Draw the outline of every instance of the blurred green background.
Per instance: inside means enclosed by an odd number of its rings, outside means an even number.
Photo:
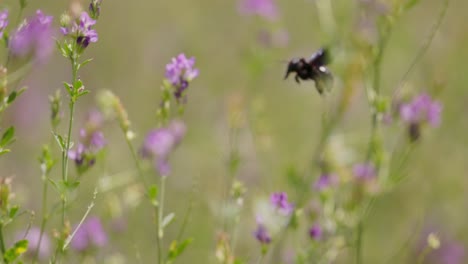
[[[95,59],[81,71],[80,76],[91,93],[78,103],[74,136],[83,123],[86,112],[96,106],[95,96],[100,90],[109,89],[120,97],[129,114],[133,129],[137,135],[136,142],[141,142],[146,132],[156,125],[156,112],[160,99],[160,86],[164,77],[164,68],[171,58],[182,52],[195,57],[200,76],[190,85],[185,120],[188,126],[187,137],[170,160],[175,170],[168,180],[167,212],[174,211],[180,218],[169,230],[169,237],[175,235],[193,192],[193,212],[186,234],[196,239],[178,263],[212,263],[220,221],[216,216],[221,203],[223,185],[227,176],[226,161],[229,150],[229,102],[237,102],[245,119],[239,138],[241,165],[238,177],[247,183],[248,190],[239,230],[241,239],[237,251],[243,257],[253,257],[258,255],[257,243],[251,234],[255,227],[253,204],[257,199],[266,197],[273,191],[285,190],[294,193],[286,183],[286,170],[293,165],[301,171],[308,166],[319,137],[323,110],[327,107],[311,83],[296,84],[291,78],[284,82],[285,62],[294,57],[307,57],[331,39],[320,25],[320,11],[314,1],[277,1],[281,14],[280,20],[273,23],[239,14],[236,1],[199,0],[195,1],[142,1],[104,0],[101,16],[96,28],[99,34],[99,42],[90,46],[84,56]],[[468,136],[468,76],[465,72],[468,59],[468,29],[465,24],[468,1],[452,0],[444,21],[431,46],[410,77],[410,85],[417,90],[431,89],[435,83],[441,83],[444,89],[436,96],[444,105],[441,127],[426,134],[421,145],[413,154],[408,178],[394,192],[380,197],[367,220],[364,241],[364,255],[367,263],[379,263],[405,242],[410,232],[418,232],[423,223],[436,223],[448,234],[468,246]],[[57,51],[48,64],[34,69],[24,83],[30,88],[9,111],[3,123],[17,125],[18,140],[12,147],[13,152],[0,160],[3,176],[13,176],[16,201],[36,212],[40,212],[41,179],[37,160],[42,144],[50,142],[48,96],[62,87],[62,82],[72,79],[68,63]],[[102,216],[112,240],[103,253],[122,256],[125,263],[133,263],[140,254],[143,263],[149,263],[156,257],[154,229],[152,214],[145,202],[122,213],[129,223],[122,233],[111,232],[112,201],[130,199],[137,181],[132,181],[126,185],[98,194],[92,214]],[[397,20],[383,59],[382,88],[384,94],[391,94],[427,36],[441,7],[441,1],[422,1],[417,6]],[[82,180],[82,185],[70,212],[70,219],[78,221],[92,198],[93,189],[103,177],[134,177],[133,163],[116,122],[106,125],[105,135],[108,140],[106,155]],[[350,107],[335,131],[363,157],[369,131],[369,111],[363,89],[358,87],[354,92]],[[356,19],[361,11],[356,0],[331,0],[336,24],[335,38],[342,42],[354,33]],[[59,15],[70,6],[69,1],[31,1],[26,14],[32,14],[37,7],[54,16],[57,24]],[[285,30],[288,34],[288,43],[279,47],[263,47],[258,41],[259,30]],[[344,66],[332,65],[337,83],[328,98],[330,102],[336,101],[341,91]],[[17,9],[16,1],[4,1],[11,6],[12,16]],[[51,190],[50,203],[57,201],[58,196]],[[54,226],[55,218],[48,226],[49,235]],[[59,169],[55,168],[54,177],[59,177]],[[36,214],[35,225],[39,224],[40,216]]]

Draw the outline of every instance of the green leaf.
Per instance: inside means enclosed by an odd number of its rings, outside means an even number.
[[[2,137],[0,141],[0,146],[3,147],[8,145],[14,141],[14,136],[15,130],[13,126],[11,126],[4,132]]]
[[[83,87],[83,82],[79,79],[74,82],[73,87],[74,91],[78,91],[79,89]]]
[[[417,4],[418,4],[420,0],[407,0],[409,1],[405,4],[404,9],[407,10],[411,9],[413,7]]]
[[[10,93],[7,98],[7,104],[9,104],[13,102],[16,98],[17,97],[17,93],[18,92],[14,91]]]
[[[171,213],[167,215],[166,215],[162,221],[161,228],[165,228],[167,226],[173,221],[175,217],[175,213]]]
[[[78,97],[80,97],[89,93],[91,92],[88,90],[84,90],[78,94]]]
[[[89,58],[91,59],[88,59],[83,62],[79,65],[80,67],[85,65],[94,60],[92,59],[94,58]]]
[[[155,185],[151,185],[148,190],[148,195],[151,202],[154,206],[158,206],[157,196],[158,194],[158,187]]]
[[[4,254],[4,259],[6,263],[12,262],[14,261],[20,256],[27,251],[28,245],[28,240],[21,240],[17,242],[16,242],[13,247],[7,250]]]
[[[183,253],[187,246],[191,244],[193,241],[192,237],[183,241],[179,244],[177,241],[173,241],[170,246],[169,250],[168,257],[167,256],[169,262],[173,261],[179,256]]]
[[[75,181],[73,182],[69,181],[67,182],[63,182],[63,184],[66,188],[68,191],[72,191],[76,189],[80,184],[80,182],[79,181]]]
[[[62,152],[65,151],[66,148],[65,143],[63,139],[59,134],[53,133],[54,137],[60,148]]]
[[[71,94],[72,92],[72,85],[66,82],[63,82],[63,84],[68,93]]]
[[[0,149],[0,156],[8,153],[12,151],[9,149]]]
[[[9,211],[9,216],[11,219],[15,218],[15,215],[16,217],[18,210],[19,212],[19,206],[15,205],[16,206],[11,207]]]

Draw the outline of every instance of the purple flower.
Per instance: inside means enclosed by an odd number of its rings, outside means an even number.
[[[160,175],[167,176],[170,172],[170,166],[168,162],[169,155],[173,152],[176,147],[181,141],[185,134],[186,130],[185,124],[183,122],[175,120],[173,121],[166,127],[155,129],[149,132],[146,137],[141,151],[143,157],[152,158],[154,159],[156,167]]]
[[[0,12],[0,38],[3,38],[3,32],[6,27],[7,27],[8,23],[8,10],[4,10]]]
[[[270,198],[270,201],[275,208],[279,210],[282,214],[288,215],[291,213],[292,213],[294,206],[288,202],[287,194],[283,192],[276,192],[278,193],[273,193]]]
[[[189,59],[186,58],[185,54],[181,53],[176,57],[171,59],[170,63],[166,65],[166,71],[165,75],[170,84],[174,87],[174,96],[179,103],[181,99],[184,98],[184,91],[187,89],[190,82],[199,75],[199,70],[194,68],[195,60],[194,56]]]
[[[36,10],[36,15],[25,22],[13,33],[9,41],[9,47],[13,56],[24,57],[31,54],[40,62],[45,61],[49,56],[53,50],[54,44],[53,35],[54,31],[52,27],[52,16],[45,16],[40,10]]]
[[[38,248],[39,244],[40,236],[40,229],[36,227],[31,227],[25,236],[24,232],[16,234],[16,239],[19,240],[24,239],[28,240],[28,246],[27,255],[31,257],[34,257],[36,253],[37,248],[38,250],[38,254],[37,255],[39,259],[46,259],[50,256],[51,250],[51,242],[48,236],[44,233],[43,233],[39,249]]]
[[[84,128],[80,129],[80,138],[76,148],[69,151],[68,155],[71,160],[74,160],[78,170],[81,174],[94,165],[98,152],[102,150],[106,144],[106,141],[103,134],[100,130],[102,125],[103,119],[99,112],[94,111],[89,114]]]
[[[98,217],[91,217],[85,221],[79,228],[76,232],[70,244],[73,249],[77,251],[81,252],[93,247],[103,247],[107,244],[108,238],[106,233],[103,228],[101,221]]]
[[[276,4],[271,0],[241,0],[239,3],[239,12],[246,15],[257,15],[262,17],[268,20],[273,21],[277,19],[279,14]]]
[[[440,124],[442,105],[438,102],[432,100],[428,94],[423,93],[407,103],[402,104],[400,107],[400,116],[402,120],[410,124],[420,124],[426,122],[430,124],[431,126],[436,127]]]
[[[316,240],[320,240],[322,237],[323,232],[321,227],[320,225],[316,223],[309,229],[309,235],[312,239]]]
[[[322,174],[316,181],[314,184],[314,188],[317,190],[321,191],[330,187],[337,184],[338,183],[338,179],[336,175],[332,174]]]
[[[269,244],[271,241],[272,240],[270,235],[267,229],[260,218],[257,217],[257,228],[254,232],[253,234],[258,241],[263,244]]]
[[[80,17],[78,21],[74,21],[70,27],[61,27],[62,33],[66,36],[70,36],[76,39],[77,44],[83,48],[85,48],[92,42],[94,43],[98,41],[98,36],[97,31],[91,28],[96,24],[96,21],[91,18],[87,12],[82,12]]]
[[[377,176],[376,174],[376,170],[373,164],[369,163],[362,163],[360,164],[356,164],[353,168],[353,173],[356,179],[363,181],[367,181],[373,179]]]

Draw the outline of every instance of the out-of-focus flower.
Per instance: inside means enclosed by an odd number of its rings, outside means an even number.
[[[186,131],[186,126],[182,121],[174,120],[166,127],[155,129],[149,132],[146,137],[141,152],[143,157],[152,158],[155,160],[156,169],[157,169],[160,175],[165,176],[169,175],[171,170],[168,160],[170,153],[172,153],[177,145],[180,143],[184,136]]]
[[[91,42],[94,43],[98,41],[98,35],[96,30],[91,28],[96,24],[96,20],[92,19],[87,12],[82,12],[78,20],[73,21],[70,25],[65,25],[61,27],[61,32],[66,36],[70,36],[75,39],[77,44],[83,48],[86,48]]]
[[[361,181],[368,181],[373,179],[377,176],[376,174],[376,170],[373,164],[369,163],[360,163],[362,164],[358,164],[354,165],[353,169],[353,173],[356,179],[360,180]]]
[[[400,107],[400,116],[402,120],[410,124],[419,124],[427,122],[433,127],[437,127],[440,123],[441,116],[442,106],[439,102],[435,101],[427,94],[423,93],[407,103],[402,104]]]
[[[102,0],[92,0],[89,6],[89,11],[93,19],[98,19],[98,18],[100,15]]]
[[[181,53],[176,57],[172,58],[170,63],[166,65],[166,70],[165,77],[174,88],[174,95],[178,103],[185,98],[184,92],[187,89],[190,82],[199,75],[199,70],[194,68],[195,60],[194,56],[189,59],[186,58],[185,54]]]
[[[34,257],[36,254],[36,250],[38,250],[37,254],[38,258],[42,260],[46,259],[50,256],[51,250],[51,243],[50,238],[44,232],[41,239],[40,238],[40,228],[35,227],[31,227],[25,235],[24,232],[19,233],[15,236],[17,240],[25,239],[28,240],[28,246],[27,255],[30,257]],[[38,249],[39,244],[40,240],[40,246]]]
[[[262,244],[269,244],[271,241],[272,240],[270,235],[261,218],[257,217],[257,228],[253,233],[256,239]]]
[[[286,193],[284,192],[276,192],[278,193],[273,193],[270,198],[270,201],[277,211],[278,209],[282,214],[287,215],[291,214],[294,208],[292,204],[288,202],[288,198]]]
[[[106,233],[102,225],[101,220],[97,217],[90,217],[81,225],[75,234],[70,244],[73,249],[77,251],[81,252],[94,247],[103,247],[108,243],[108,238]]]
[[[467,263],[465,248],[463,244],[446,234],[440,234],[440,235],[436,232],[437,228],[430,228],[426,227],[417,246],[416,255],[419,256],[422,254],[427,254],[424,259],[424,263],[433,264],[458,264]],[[427,255],[428,249],[430,249],[429,253]]]
[[[321,174],[314,184],[314,188],[317,190],[321,191],[333,186],[337,184],[338,182],[338,177],[334,174]]]
[[[3,38],[3,32],[6,27],[7,27],[8,23],[8,10],[2,10],[4,11],[0,11],[0,38]]]
[[[75,149],[69,151],[68,155],[70,159],[74,160],[78,170],[81,174],[94,165],[96,158],[97,153],[106,146],[106,142],[103,134],[100,130],[102,126],[103,119],[101,114],[97,111],[93,111],[89,113],[86,124],[84,128],[80,130],[80,141]]]
[[[13,55],[19,57],[24,57],[32,54],[39,62],[45,61],[50,55],[53,50],[54,44],[53,35],[54,31],[52,27],[52,23],[53,17],[44,15],[40,10],[37,10],[35,16],[25,21],[11,36],[9,42],[9,47]]]
[[[320,240],[322,237],[323,232],[321,226],[317,223],[315,223],[309,230],[309,235],[312,239],[316,240]]]
[[[276,5],[273,1],[274,0],[241,0],[239,3],[239,11],[241,14],[250,15],[257,15],[271,21],[275,21],[278,18],[279,14],[278,9]]]

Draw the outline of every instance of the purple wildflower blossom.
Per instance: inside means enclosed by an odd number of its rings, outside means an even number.
[[[185,124],[183,122],[175,120],[173,121],[166,127],[155,129],[149,132],[146,137],[141,151],[143,157],[152,158],[154,159],[156,167],[160,175],[165,176],[169,175],[171,170],[170,166],[168,162],[169,155],[173,152],[175,148],[181,141],[185,134],[186,130]]]
[[[42,260],[46,259],[50,256],[51,250],[51,243],[50,239],[47,234],[43,233],[39,249],[38,250],[40,236],[40,229],[36,227],[31,227],[28,231],[26,235],[22,232],[17,234],[16,237],[17,240],[25,239],[28,240],[28,246],[27,255],[34,258],[37,248],[39,253],[37,254],[38,258]]]
[[[80,141],[75,149],[69,151],[68,155],[71,160],[74,160],[79,172],[83,173],[92,166],[95,162],[97,153],[103,149],[106,144],[106,141],[103,134],[100,130],[101,129],[103,120],[101,115],[96,112],[92,112],[89,114],[84,128],[80,130]]]
[[[80,17],[78,21],[74,21],[71,27],[61,27],[61,32],[66,36],[70,36],[76,39],[77,44],[83,48],[85,48],[92,42],[94,43],[98,41],[98,35],[96,30],[91,28],[96,24],[96,20],[92,19],[87,12],[82,12]]]
[[[436,127],[440,124],[442,105],[438,102],[432,100],[428,94],[423,93],[415,98],[409,102],[401,105],[400,108],[400,116],[402,120],[410,124],[419,124],[425,122],[429,123],[431,126]]]
[[[276,5],[273,1],[274,0],[241,0],[239,3],[239,11],[241,14],[250,15],[257,15],[271,21],[275,21],[278,17],[279,14],[278,9]]]
[[[97,217],[91,217],[84,222],[79,228],[71,241],[71,247],[75,250],[81,252],[92,247],[103,247],[107,244],[108,238],[106,232],[105,232],[100,219]],[[74,227],[77,228],[78,226]]]
[[[309,235],[312,239],[316,240],[320,240],[322,237],[323,232],[321,227],[320,225],[316,223],[309,229]]]
[[[17,29],[11,36],[9,43],[9,47],[13,56],[24,57],[31,54],[40,62],[43,62],[49,57],[53,50],[54,45],[53,36],[54,31],[52,27],[52,23],[53,17],[44,15],[40,10],[36,10],[36,15],[28,20]]]
[[[288,215],[293,212],[293,205],[288,202],[287,194],[284,192],[276,192],[278,193],[273,193],[270,198],[270,200],[273,206],[277,209],[283,214]]]
[[[356,164],[353,168],[353,173],[356,179],[363,181],[367,181],[372,179],[376,177],[376,170],[373,164],[369,163],[363,163],[359,164]]]
[[[8,23],[8,10],[4,10],[0,12],[0,38],[3,38],[3,32],[6,27],[7,27]]]
[[[195,60],[194,56],[189,59],[186,58],[185,54],[181,53],[176,57],[172,58],[170,63],[166,65],[166,72],[165,74],[166,78],[171,84],[174,88],[174,95],[178,103],[179,101],[184,98],[184,91],[187,89],[190,82],[199,75],[199,70],[194,68]]]
[[[254,232],[253,234],[258,241],[262,244],[268,244],[272,241],[271,237],[261,218],[257,217],[257,228]]]
[[[338,180],[337,176],[334,174],[322,174],[316,181],[314,184],[314,188],[317,190],[321,191],[330,187],[337,184]]]

